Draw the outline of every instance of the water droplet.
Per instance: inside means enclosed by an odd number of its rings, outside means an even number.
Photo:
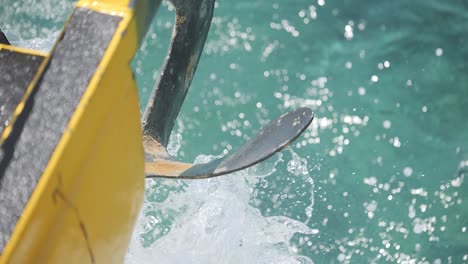
[[[412,175],[413,171],[414,170],[410,167],[406,167],[403,169],[403,173],[406,177],[410,177]]]

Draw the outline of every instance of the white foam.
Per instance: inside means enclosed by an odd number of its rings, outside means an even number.
[[[318,230],[310,228],[302,222],[283,216],[263,216],[259,210],[252,205],[251,201],[255,186],[259,179],[270,176],[276,169],[276,164],[282,159],[282,155],[277,155],[274,160],[255,168],[221,177],[203,180],[191,181],[183,181],[159,180],[148,180],[148,188],[167,188],[168,183],[172,184],[172,190],[163,202],[152,202],[146,201],[131,242],[125,262],[129,264],[160,263],[299,263],[314,263],[308,258],[297,254],[294,246],[289,242],[295,233],[310,235],[318,234]],[[168,232],[163,225],[152,219],[147,212],[154,212],[159,210],[173,220],[168,226]],[[143,247],[141,238],[145,233],[158,237],[149,247]],[[205,162],[215,157],[201,155],[195,161],[200,162]],[[311,204],[306,208],[307,214],[311,216],[313,197],[311,197]],[[291,151],[293,159],[298,159],[304,167],[303,160]],[[151,226],[160,225],[162,228],[145,228],[149,221]],[[307,177],[300,168],[298,173]]]

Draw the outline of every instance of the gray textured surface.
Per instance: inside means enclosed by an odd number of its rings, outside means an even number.
[[[22,98],[31,81],[34,77],[44,57],[26,54],[8,50],[0,50],[0,134],[2,133],[4,128],[8,125],[12,113]]]
[[[0,162],[0,251],[2,251],[10,236],[13,229],[50,158],[81,98],[116,29],[121,18],[99,13],[82,8],[77,8],[74,13],[63,37],[52,56],[49,66],[35,90],[21,116],[15,124],[13,135],[9,137],[3,146],[3,153]]]

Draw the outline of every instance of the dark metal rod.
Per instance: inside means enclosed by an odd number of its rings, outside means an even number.
[[[145,136],[149,136],[160,143],[162,146],[166,147],[175,122],[191,83],[208,34],[213,14],[215,0],[171,0],[176,9],[176,16],[174,28],[168,53],[159,80],[154,88],[149,100],[143,119],[143,132]]]

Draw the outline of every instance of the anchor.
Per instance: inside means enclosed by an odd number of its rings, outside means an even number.
[[[313,119],[314,115],[309,108],[300,108],[282,115],[265,126],[252,138],[232,153],[207,163],[199,164],[185,163],[168,154],[167,147],[170,135],[193,78],[208,34],[213,14],[215,0],[202,0],[198,1],[182,0],[170,0],[176,10],[175,22],[169,50],[159,79],[154,87],[142,120],[143,128],[143,140],[146,163],[145,167],[146,177],[152,177],[194,179],[214,177],[234,172],[256,164],[268,158],[285,147],[299,136],[306,129]]]

